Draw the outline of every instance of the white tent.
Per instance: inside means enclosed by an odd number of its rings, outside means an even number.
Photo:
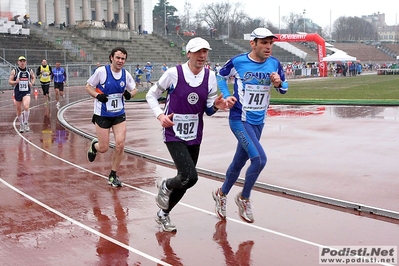
[[[329,56],[324,57],[322,60],[327,62],[338,61],[355,61],[358,59],[355,57],[351,56],[346,53],[342,51],[338,51],[333,54]]]

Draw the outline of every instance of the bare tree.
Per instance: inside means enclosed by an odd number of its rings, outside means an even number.
[[[334,23],[334,29],[333,36],[336,40],[341,42],[344,41],[351,41],[370,40],[374,40],[378,39],[378,34],[376,29],[371,23],[364,19],[357,17],[339,17]]]
[[[181,23],[182,21],[182,25],[183,29],[187,29],[190,30],[192,29],[193,22],[190,21],[190,17],[195,14],[194,13],[191,2],[185,1],[184,8],[184,16],[183,14],[180,18]]]
[[[302,15],[298,13],[296,13],[290,12],[288,16],[284,16],[283,15],[282,20],[285,24],[287,28],[288,32],[292,34],[298,32],[300,24],[299,22],[302,18]]]
[[[252,19],[249,15],[244,12],[244,3],[239,3],[221,2],[217,3],[205,4],[199,9],[195,16],[195,23],[197,26],[197,32],[201,34],[209,34],[209,28],[216,28],[219,35],[225,35],[231,38],[243,38],[244,34],[252,32],[252,30],[258,27],[267,27],[274,32],[279,31],[272,23],[267,21],[263,18],[258,18]]]
[[[202,23],[204,27],[216,29],[219,34],[227,35],[227,28],[230,10],[229,9],[230,5],[226,2],[222,2],[220,3],[213,3],[201,6],[195,17],[197,21]]]
[[[243,38],[243,33],[248,33],[247,26],[249,24],[253,21],[243,10],[243,4],[241,3],[236,3],[230,7],[229,22],[229,36],[232,38]]]

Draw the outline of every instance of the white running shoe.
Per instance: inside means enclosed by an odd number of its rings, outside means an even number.
[[[215,213],[222,219],[226,219],[226,213],[227,197],[225,196],[221,196],[220,193],[220,188],[219,188],[212,190],[212,194],[214,201],[215,199]]]
[[[249,199],[242,199],[241,197],[241,193],[240,193],[236,196],[235,201],[239,209],[239,213],[240,217],[246,222],[251,223],[255,222],[253,217],[251,203]]]

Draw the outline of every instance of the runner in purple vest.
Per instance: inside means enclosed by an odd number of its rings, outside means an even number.
[[[163,128],[163,138],[177,169],[177,175],[172,178],[162,180],[158,185],[159,191],[156,197],[156,203],[160,209],[156,216],[156,221],[164,231],[175,232],[177,227],[170,220],[169,213],[182,198],[188,189],[195,185],[198,179],[196,168],[203,134],[203,118],[204,112],[209,116],[214,114],[219,109],[228,109],[227,102],[218,93],[215,73],[204,67],[210,48],[209,43],[204,39],[197,37],[190,40],[187,44],[186,49],[189,60],[185,63],[168,69],[161,77],[157,83],[150,88],[146,96],[147,101]],[[167,90],[167,98],[164,110],[159,106],[158,99]]]

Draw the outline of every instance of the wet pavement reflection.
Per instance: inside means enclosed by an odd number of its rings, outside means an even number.
[[[227,220],[221,220],[215,224],[215,232],[213,236],[213,240],[218,243],[223,252],[225,259],[225,265],[240,266],[245,266],[252,265],[251,260],[250,260],[252,248],[254,245],[254,241],[250,240],[245,241],[240,243],[236,252],[234,252],[228,240],[228,235],[226,231]]]
[[[113,238],[125,244],[129,245],[129,236],[126,219],[127,215],[118,197],[118,189],[111,189],[107,199],[105,198],[106,194],[101,193],[101,199],[97,198],[99,197],[98,193],[92,192],[90,196],[91,202],[93,206],[93,214],[97,219],[99,230],[103,234]],[[99,237],[96,250],[99,257],[99,261],[100,265],[129,265],[128,263],[129,251],[101,237]],[[109,209],[113,207],[113,212]],[[112,217],[116,218],[115,222]],[[98,201],[101,200],[101,203]]]
[[[156,238],[160,247],[162,247],[164,254],[164,258],[162,258],[162,260],[172,265],[176,266],[180,266],[184,265],[173,249],[171,245],[171,239],[176,236],[176,232],[170,232],[158,231],[155,235]]]
[[[222,183],[219,179],[201,177],[197,185],[187,193],[182,204],[177,206],[172,218],[179,231],[175,234],[161,232],[153,219],[157,210],[154,199],[156,191],[155,183],[158,179],[174,175],[176,171],[166,163],[157,163],[144,157],[125,154],[119,174],[124,185],[120,190],[108,186],[106,176],[109,172],[112,150],[98,157],[94,163],[87,162],[86,153],[90,140],[64,127],[57,118],[58,110],[54,102],[45,105],[41,96],[31,101],[31,131],[20,135],[13,126],[15,112],[9,91],[0,96],[0,131],[2,147],[0,154],[0,190],[2,198],[0,209],[0,265],[240,265],[318,265],[318,245],[399,245],[399,233],[396,223],[382,221],[278,196],[260,191],[252,192],[256,224],[248,225],[240,221],[233,200],[228,203],[228,221],[219,221],[213,213],[214,204],[210,192]],[[365,106],[320,106],[272,105],[269,110],[262,142],[268,156],[268,164],[257,181],[311,193],[398,211],[397,194],[399,187],[397,160],[399,153],[399,138],[397,133],[399,118],[399,107]],[[170,160],[166,147],[162,140],[161,127],[146,103],[128,102],[127,107],[128,129],[126,146],[139,153]],[[221,173],[226,170],[234,152],[236,141],[229,130],[226,112],[218,112],[214,117],[205,117],[205,135],[198,164],[199,168]],[[92,100],[74,102],[88,98],[83,88],[68,88],[67,97],[62,100],[61,108],[68,123],[90,135],[94,135],[94,127],[91,122]],[[89,231],[51,211],[50,207],[94,230]],[[40,206],[26,196],[30,196],[45,204]],[[112,238],[112,242],[94,233],[94,231]],[[241,188],[235,185],[232,195]],[[64,109],[70,102],[74,104]]]

